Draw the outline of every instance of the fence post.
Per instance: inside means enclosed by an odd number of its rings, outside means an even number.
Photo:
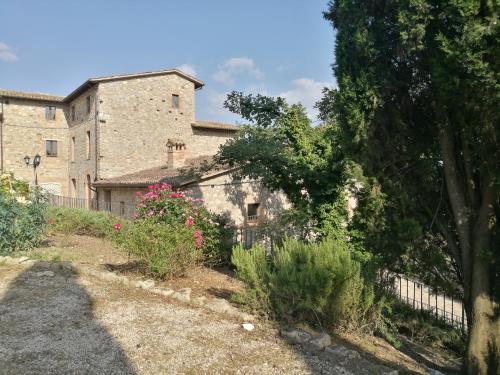
[[[438,294],[436,289],[435,292],[435,301],[436,315],[436,319],[438,319]]]
[[[464,305],[464,301],[462,301],[462,318],[461,316],[462,331],[465,332],[465,314]]]
[[[419,284],[420,290],[420,309],[422,312],[423,308],[423,284]]]
[[[398,276],[399,280],[399,298],[402,299],[402,277],[400,276]]]

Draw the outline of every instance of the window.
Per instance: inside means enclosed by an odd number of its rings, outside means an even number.
[[[125,216],[125,203],[124,201],[120,201],[120,207],[119,205],[120,211],[120,216]]]
[[[90,159],[91,155],[90,154],[90,131],[87,131],[86,134],[86,149],[87,159]]]
[[[172,108],[177,109],[179,108],[179,95],[175,94],[172,94]]]
[[[247,209],[247,218],[249,221],[256,220],[257,220],[260,203],[253,203],[252,204],[248,204]]]
[[[77,186],[76,183],[76,179],[72,178],[74,179],[71,179],[71,195],[72,197],[76,197]]]
[[[75,107],[73,104],[71,107],[71,120],[74,121],[75,121],[76,116],[75,111]]]
[[[86,99],[86,103],[87,113],[89,114],[91,111],[91,98],[92,98],[91,96],[87,96]]]
[[[51,157],[57,157],[57,141],[53,140],[46,140],[46,156]]]
[[[105,190],[104,193],[104,210],[109,211],[111,211],[111,190]]]
[[[55,120],[56,116],[56,107],[54,106],[46,106],[45,109],[45,118],[48,120]]]
[[[70,149],[71,157],[71,162],[75,162],[75,145],[76,141],[75,137],[72,137],[71,140],[71,151]]]

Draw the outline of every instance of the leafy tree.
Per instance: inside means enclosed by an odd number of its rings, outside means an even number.
[[[464,368],[468,374],[498,373],[500,344],[499,271],[500,168],[499,84],[498,77],[500,60],[498,6],[494,0],[365,0],[338,0],[331,2],[325,16],[337,31],[334,70],[339,88],[328,92],[319,106],[324,118],[335,118],[338,124],[337,141],[347,156],[360,164],[366,177],[360,210],[366,217],[357,219],[360,238],[377,253],[393,256],[394,261],[404,258],[410,260],[417,250],[434,257],[440,274],[454,274],[461,285],[469,324],[468,348]]]
[[[288,105],[283,98],[275,98],[259,95],[245,95],[239,91],[229,94],[225,104],[226,108],[248,120],[251,124],[242,128],[237,137],[221,147],[216,159],[217,163],[237,167],[235,174],[237,179],[246,177],[262,181],[263,185],[270,189],[283,191],[301,216],[310,219],[317,231],[324,235],[333,236],[345,236],[345,186],[349,177],[343,155],[332,147],[333,129],[331,125],[312,126],[301,105]]]

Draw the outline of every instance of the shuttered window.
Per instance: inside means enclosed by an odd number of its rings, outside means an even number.
[[[56,107],[54,106],[46,106],[45,109],[45,118],[48,120],[55,120],[56,116]]]
[[[46,156],[51,157],[57,157],[57,141],[53,140],[46,140]]]

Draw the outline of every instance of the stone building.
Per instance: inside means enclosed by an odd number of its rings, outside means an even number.
[[[149,184],[157,182],[170,182],[179,188],[193,190],[193,194],[205,198],[209,210],[228,213],[236,224],[244,224],[256,216],[269,215],[287,204],[282,196],[268,192],[253,181],[235,182],[230,178],[230,171],[226,170],[204,176],[195,181],[180,181],[181,172],[210,158],[220,146],[237,133],[238,126],[208,121],[200,121],[195,118],[195,92],[204,86],[203,82],[177,69],[91,78],[65,97],[0,89],[0,168],[2,172],[14,172],[16,177],[34,182],[33,168],[26,165],[23,157],[38,154],[43,158],[36,171],[39,185],[54,194],[71,198],[121,214],[134,204],[136,190],[144,190]]]

